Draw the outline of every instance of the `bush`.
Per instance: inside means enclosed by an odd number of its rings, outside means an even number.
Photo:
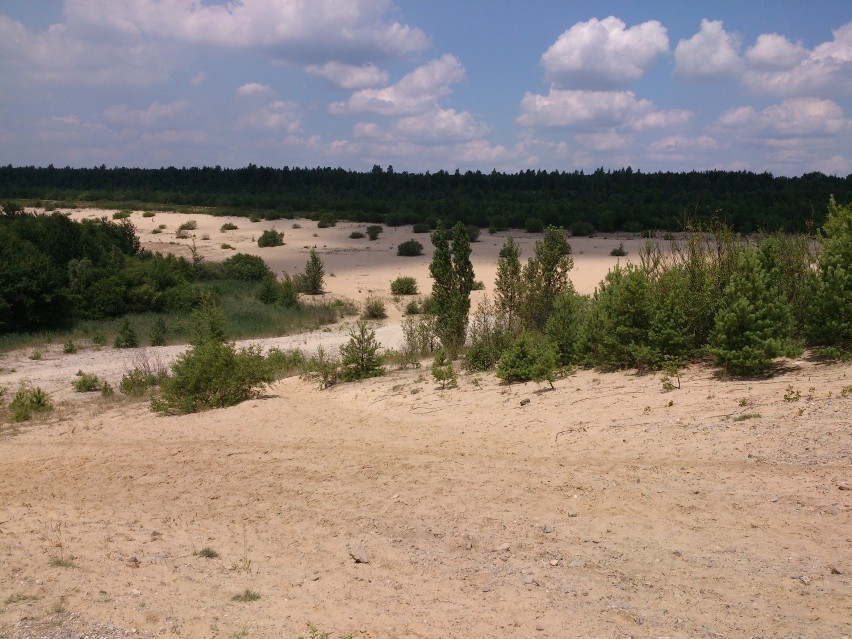
[[[583,221],[575,222],[571,227],[571,235],[578,237],[586,237],[591,236],[594,232],[594,227],[591,223]]]
[[[529,218],[525,220],[524,226],[526,233],[539,233],[543,232],[544,228],[544,223],[541,219],[537,218]]]
[[[77,346],[73,340],[69,340],[64,343],[63,348],[63,352],[66,354],[73,354],[77,352]]]
[[[188,231],[197,229],[197,222],[194,220],[188,220],[178,226],[178,231]]]
[[[232,230],[237,230],[238,226],[230,222],[228,222],[223,224],[220,228],[220,232],[224,232]]]
[[[318,295],[323,293],[324,283],[324,264],[317,254],[316,249],[311,249],[304,273],[301,279],[301,292],[311,295]]]
[[[121,210],[113,213],[112,219],[117,220],[126,219],[131,216],[131,210]]]
[[[432,229],[428,223],[415,223],[412,227],[412,232],[418,234],[425,233],[429,233]]]
[[[384,372],[382,367],[383,359],[378,353],[380,346],[376,340],[374,330],[369,328],[363,319],[350,329],[348,343],[341,347],[342,369],[341,375],[344,381],[355,381],[370,377],[379,376]]]
[[[379,225],[371,225],[366,227],[366,231],[367,235],[371,241],[377,240],[379,235],[383,231],[383,227]]]
[[[421,303],[416,299],[408,302],[405,308],[405,313],[408,315],[417,315],[422,312]]]
[[[361,315],[362,319],[382,319],[387,317],[387,315],[384,301],[382,298],[370,295],[367,298],[364,303],[363,310]]]
[[[168,328],[165,320],[161,315],[154,320],[149,333],[149,341],[151,346],[162,346],[166,344]]]
[[[337,220],[332,216],[327,214],[323,214],[318,221],[317,228],[327,228],[336,226]]]
[[[115,348],[134,348],[138,346],[138,339],[135,331],[128,320],[124,320],[119,329],[113,344]]]
[[[273,347],[267,352],[266,359],[267,364],[271,372],[276,379],[280,379],[303,370],[307,361],[306,357],[302,351],[298,349],[283,350]]]
[[[143,218],[150,218],[155,217],[156,213],[152,211],[144,211],[142,215]]]
[[[418,287],[416,279],[410,276],[400,276],[391,282],[390,288],[392,295],[414,295],[418,294]]]
[[[263,231],[258,240],[258,246],[262,248],[267,247],[274,247],[284,245],[283,237],[283,233],[272,229],[268,229]]]
[[[619,247],[615,248],[610,251],[610,255],[618,257],[626,256],[627,252],[624,247],[623,242],[619,244]]]
[[[72,387],[74,391],[83,393],[96,391],[100,390],[102,383],[97,374],[85,373],[80,370],[77,373],[76,379],[72,381]]]
[[[486,299],[480,303],[471,318],[468,333],[471,345],[465,356],[465,366],[470,372],[491,370],[495,366],[503,352],[510,344],[512,337],[512,327],[510,318],[498,311],[494,303]]]
[[[362,239],[366,237],[364,233],[359,231],[354,231],[350,233],[349,238],[352,239]]]
[[[238,253],[222,261],[222,272],[225,278],[246,281],[261,281],[265,278],[272,276],[272,272],[261,257],[248,254]]]
[[[306,371],[302,376],[303,379],[318,381],[320,390],[328,388],[336,384],[340,380],[341,361],[328,355],[323,347],[319,346],[315,354],[305,364]]]
[[[423,245],[416,240],[412,239],[400,243],[397,248],[397,256],[419,256],[423,254]]]
[[[525,331],[518,337],[502,355],[498,361],[496,375],[508,383],[515,381],[548,381],[552,389],[558,364],[558,353],[556,347],[545,337],[539,334]]]
[[[477,242],[481,233],[481,229],[477,226],[468,224],[466,228],[468,236],[470,242]]]
[[[456,372],[451,359],[446,350],[442,348],[437,352],[432,365],[431,370],[433,378],[440,383],[442,389],[451,388],[457,386],[457,379]]]
[[[9,405],[12,419],[17,422],[26,421],[32,418],[33,413],[39,413],[48,412],[53,410],[53,405],[48,395],[39,387],[33,387],[29,382],[25,381],[20,383],[20,386]]]

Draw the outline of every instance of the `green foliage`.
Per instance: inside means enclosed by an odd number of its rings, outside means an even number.
[[[72,387],[74,391],[81,393],[99,391],[102,385],[102,382],[96,374],[89,373],[85,373],[80,369],[76,374],[76,379],[72,381]]]
[[[196,230],[198,226],[196,220],[188,220],[177,227],[177,231],[185,231]]]
[[[621,257],[627,255],[627,252],[624,247],[623,242],[621,242],[618,247],[611,250],[610,253],[611,256]]]
[[[323,293],[324,283],[324,266],[323,262],[316,252],[316,249],[311,249],[302,280],[302,292],[311,295],[318,295]]]
[[[157,214],[153,211],[143,211],[142,217],[145,218],[152,218]]]
[[[481,232],[480,227],[472,224],[466,225],[466,229],[468,236],[470,242],[478,242]]]
[[[524,228],[527,233],[541,233],[544,229],[544,222],[539,218],[532,217],[534,218],[527,218],[524,223]]]
[[[362,239],[366,237],[364,233],[359,231],[354,231],[350,233],[349,238],[352,239]]]
[[[559,355],[556,346],[541,334],[528,331],[523,331],[503,353],[498,361],[496,375],[508,383],[519,381],[548,381],[552,388],[558,366]]]
[[[400,243],[397,247],[397,256],[419,256],[423,254],[423,245],[416,240],[412,239]]]
[[[376,241],[383,230],[383,227],[380,225],[371,225],[366,227],[366,231],[368,238],[372,241]]]
[[[258,239],[258,246],[262,248],[280,246],[284,244],[283,233],[274,229],[265,229]]]
[[[569,282],[568,289],[558,295],[554,301],[553,310],[545,326],[545,334],[558,351],[560,364],[566,365],[578,362],[577,344],[588,313],[589,298],[585,296],[578,295]]]
[[[118,220],[125,219],[130,217],[132,212],[129,210],[125,209],[123,210],[117,211],[113,213],[112,217],[114,220]]]
[[[435,332],[435,317],[432,315],[417,316],[419,317],[406,318],[402,323],[402,327],[404,342],[404,353],[417,357],[431,353],[438,349],[439,341]]]
[[[501,355],[511,342],[514,334],[508,317],[487,299],[480,303],[471,318],[468,330],[468,337],[471,344],[465,355],[465,365],[468,371],[485,371],[494,368]]]
[[[323,228],[327,228],[336,226],[337,221],[335,217],[329,214],[324,214],[320,216],[318,222],[317,227],[321,229]]]
[[[442,389],[457,387],[457,375],[450,355],[447,350],[442,348],[436,354],[431,367],[431,372],[434,379],[441,384]]]
[[[430,224],[424,222],[415,223],[412,227],[412,232],[417,234],[428,233],[432,230]]]
[[[138,338],[135,330],[130,324],[129,320],[124,320],[121,324],[113,344],[114,348],[136,348],[138,345]]]
[[[222,277],[244,281],[260,281],[273,273],[261,257],[248,254],[238,253],[224,260],[221,265]]]
[[[168,375],[167,369],[157,364],[153,364],[145,358],[141,358],[133,369],[125,373],[119,383],[119,390],[122,394],[134,397],[143,397],[149,389],[158,386]]]
[[[594,226],[590,222],[584,221],[579,221],[571,224],[571,232],[572,236],[579,237],[587,237],[593,235],[595,230]]]
[[[233,601],[238,602],[251,602],[259,600],[261,597],[261,595],[255,591],[249,590],[251,589],[247,589],[242,592],[234,595],[232,598]]]
[[[406,304],[405,311],[406,315],[417,315],[422,313],[422,306],[420,301],[416,299],[410,301]]]
[[[194,555],[209,559],[214,559],[219,557],[219,553],[215,550],[209,547],[205,547],[198,551],[193,553]]]
[[[75,354],[78,350],[76,343],[72,340],[69,340],[64,343],[63,348],[63,352],[66,354]]]
[[[282,350],[278,348],[270,348],[266,356],[266,361],[275,379],[280,379],[303,371],[308,360],[302,351],[297,349]]]
[[[520,249],[515,243],[512,237],[508,237],[499,253],[494,295],[497,311],[505,317],[508,328],[513,334],[518,332],[520,327],[524,288],[520,258]]]
[[[53,410],[53,405],[48,395],[39,387],[34,387],[27,381],[22,381],[15,395],[9,405],[12,420],[18,422],[30,420],[34,413],[45,413]]]
[[[709,351],[715,358],[717,363],[733,374],[740,375],[757,375],[765,373],[771,368],[773,358],[795,352],[792,342],[792,316],[788,302],[764,266],[758,252],[751,250],[741,255],[735,273],[723,291],[722,306],[716,315]]]
[[[387,317],[387,315],[384,301],[382,298],[371,295],[366,298],[363,306],[363,310],[361,315],[362,319],[382,319]]]
[[[520,309],[521,317],[526,328],[539,332],[543,330],[552,311],[554,302],[558,295],[570,289],[571,285],[567,275],[574,263],[570,257],[571,249],[561,228],[550,226],[545,229],[544,238],[536,242],[533,256],[529,258],[522,272],[523,286],[523,299]]]
[[[440,225],[432,234],[432,240],[435,250],[429,269],[433,282],[432,297],[436,319],[435,330],[441,341],[442,346],[452,355],[458,352],[465,342],[470,306],[470,294],[473,287],[474,273],[470,258],[471,252],[470,244],[465,226],[458,222],[450,232],[451,241],[448,241],[447,233]]]
[[[391,282],[390,287],[391,293],[394,295],[414,295],[418,294],[418,287],[416,279],[410,276],[400,276]]]
[[[341,373],[342,365],[340,360],[329,355],[322,346],[319,346],[315,354],[308,359],[305,365],[306,372],[301,376],[305,379],[319,382],[320,391],[326,389],[338,383]]]
[[[852,205],[839,206],[832,198],[827,219],[821,231],[822,248],[818,268],[818,281],[807,321],[806,331],[811,342],[826,349],[830,348],[836,356],[848,357],[852,354]]]
[[[355,326],[350,328],[349,335],[349,341],[341,347],[341,353],[342,369],[341,376],[344,381],[355,381],[366,378],[382,375],[384,371],[382,367],[383,359],[378,353],[380,346],[376,339],[374,330],[368,327],[367,323],[363,320],[357,322]]]

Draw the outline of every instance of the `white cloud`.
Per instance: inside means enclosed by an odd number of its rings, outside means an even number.
[[[509,152],[503,145],[492,145],[488,142],[484,140],[472,140],[457,146],[453,155],[458,161],[472,165],[480,165],[487,162],[497,162],[505,160],[511,156]]]
[[[601,20],[594,18],[586,22],[580,22],[563,32],[541,57],[541,64],[545,69],[547,78],[561,86],[569,86],[573,88],[599,88],[623,85],[639,78],[654,64],[659,56],[668,50],[667,30],[656,20],[648,21],[627,29],[625,23],[619,19],[611,16]]]
[[[155,100],[146,110],[132,110],[126,105],[117,105],[109,107],[104,111],[104,119],[113,124],[149,127],[155,126],[166,120],[170,119],[190,106],[189,102],[184,100],[163,104]]]
[[[189,82],[194,86],[199,86],[203,84],[207,79],[207,74],[202,71],[195,75]]]
[[[336,86],[348,90],[355,90],[387,83],[389,74],[372,64],[368,64],[357,66],[334,61],[321,65],[309,65],[305,70],[310,73],[324,78]]]
[[[303,64],[322,62],[332,59],[368,59],[373,57],[396,56],[424,50],[429,44],[429,39],[422,31],[384,18],[392,7],[389,0],[244,0],[218,4],[205,4],[198,0],[139,0],[116,2],[112,0],[66,0],[65,11],[69,22],[87,28],[138,36],[195,44],[260,49],[277,60]]]
[[[602,132],[576,135],[575,139],[583,145],[587,149],[603,152],[607,152],[627,149],[633,143],[633,137],[629,135],[625,135],[614,130],[609,130]]]
[[[521,126],[534,127],[596,128],[624,127],[637,131],[652,128],[662,128],[682,125],[690,119],[691,113],[683,110],[663,111],[656,110],[652,102],[645,99],[637,99],[632,91],[570,91],[551,89],[550,93],[546,96],[527,93],[521,102],[521,115],[516,119]]]
[[[142,144],[153,146],[180,144],[187,144],[200,145],[205,144],[210,141],[210,137],[205,131],[197,130],[163,130],[158,132],[145,133],[141,138]]]
[[[255,82],[250,82],[239,87],[236,91],[237,94],[243,96],[251,96],[268,95],[274,92],[271,86],[267,84],[262,84]]]
[[[465,76],[465,69],[455,57],[446,53],[440,58],[424,64],[402,78],[399,82],[381,89],[363,89],[354,93],[347,102],[333,103],[329,109],[331,113],[337,114],[369,112],[384,115],[411,115],[424,112],[432,108],[440,98],[450,93],[450,85],[462,81]]]
[[[833,31],[834,40],[820,44],[809,52],[799,43],[793,44],[781,36],[773,34],[759,36],[756,45],[747,51],[746,58],[751,66],[743,77],[744,84],[753,91],[781,96],[831,93],[837,95],[852,95],[852,21]]]
[[[719,145],[716,139],[711,136],[704,135],[695,137],[688,137],[680,135],[671,136],[652,142],[649,146],[650,151],[658,153],[669,153],[674,152],[681,153],[685,151],[704,151],[718,149]]]
[[[743,63],[738,53],[739,43],[737,37],[725,32],[722,21],[710,21],[704,18],[701,23],[700,31],[688,40],[681,40],[676,47],[674,54],[676,65],[675,74],[680,77],[699,80],[706,79],[714,80],[725,79],[738,76],[743,71]]]
[[[302,131],[299,105],[293,101],[274,100],[262,108],[246,115],[239,121],[242,125],[254,128],[277,130],[283,130],[291,134],[296,134]]]
[[[718,123],[720,128],[750,139],[759,139],[768,144],[780,144],[792,139],[792,144],[799,144],[803,138],[809,138],[812,145],[824,142],[814,138],[832,137],[850,128],[852,121],[846,119],[840,106],[833,101],[814,98],[792,98],[758,111],[749,106],[740,107],[730,110],[721,116]]]
[[[394,125],[394,133],[405,139],[428,140],[436,140],[442,142],[468,140],[481,137],[488,133],[488,128],[467,111],[457,112],[452,109],[445,109],[435,108],[433,111],[408,117],[400,118]]]

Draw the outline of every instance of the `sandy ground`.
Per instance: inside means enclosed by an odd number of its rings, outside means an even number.
[[[497,637],[852,637],[852,365],[785,360],[772,379],[720,381],[706,365],[683,372],[679,388],[666,393],[660,376],[582,371],[556,382],[554,390],[534,384],[502,385],[491,374],[461,375],[458,388],[440,391],[425,368],[391,372],[383,377],[324,390],[294,377],[274,384],[264,397],[233,408],[180,417],[155,416],[145,403],[70,393],[70,381],[78,368],[116,379],[140,355],[106,348],[69,355],[47,348],[40,362],[15,352],[0,356],[0,385],[12,388],[23,375],[49,390],[58,406],[52,415],[24,426],[0,424],[0,637],[308,637],[309,627],[366,638]],[[313,239],[326,264],[330,292],[358,299],[370,290],[383,294],[397,274],[415,275],[425,289],[428,258],[397,258],[391,246],[412,236],[404,229],[387,229],[379,242],[347,239],[355,224],[319,230],[281,221],[286,247],[255,250],[278,269],[301,270]],[[241,228],[222,241],[218,228],[227,219],[199,216],[196,243],[211,260],[232,253],[217,247],[225,240],[246,252],[265,225],[234,219]],[[621,238],[574,241],[577,289],[588,293],[614,260],[607,253]],[[477,278],[491,285],[499,239],[485,235],[473,248]],[[308,348],[346,338],[340,327],[277,341]],[[393,316],[379,328],[379,340],[390,346],[399,335]],[[147,350],[147,356],[169,362],[179,347]],[[174,229],[182,216],[159,214],[153,220]],[[261,596],[251,603],[231,600],[247,588]],[[197,555],[205,546],[219,553],[215,559]],[[534,238],[520,234],[528,257]]]

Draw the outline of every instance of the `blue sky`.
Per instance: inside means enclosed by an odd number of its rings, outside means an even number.
[[[0,165],[75,166],[329,166],[368,171],[375,163],[398,171],[555,169],[568,171],[631,167],[645,171],[728,169],[795,175],[816,171],[843,176],[852,173],[852,4],[847,0],[632,1],[382,0],[0,0]]]

